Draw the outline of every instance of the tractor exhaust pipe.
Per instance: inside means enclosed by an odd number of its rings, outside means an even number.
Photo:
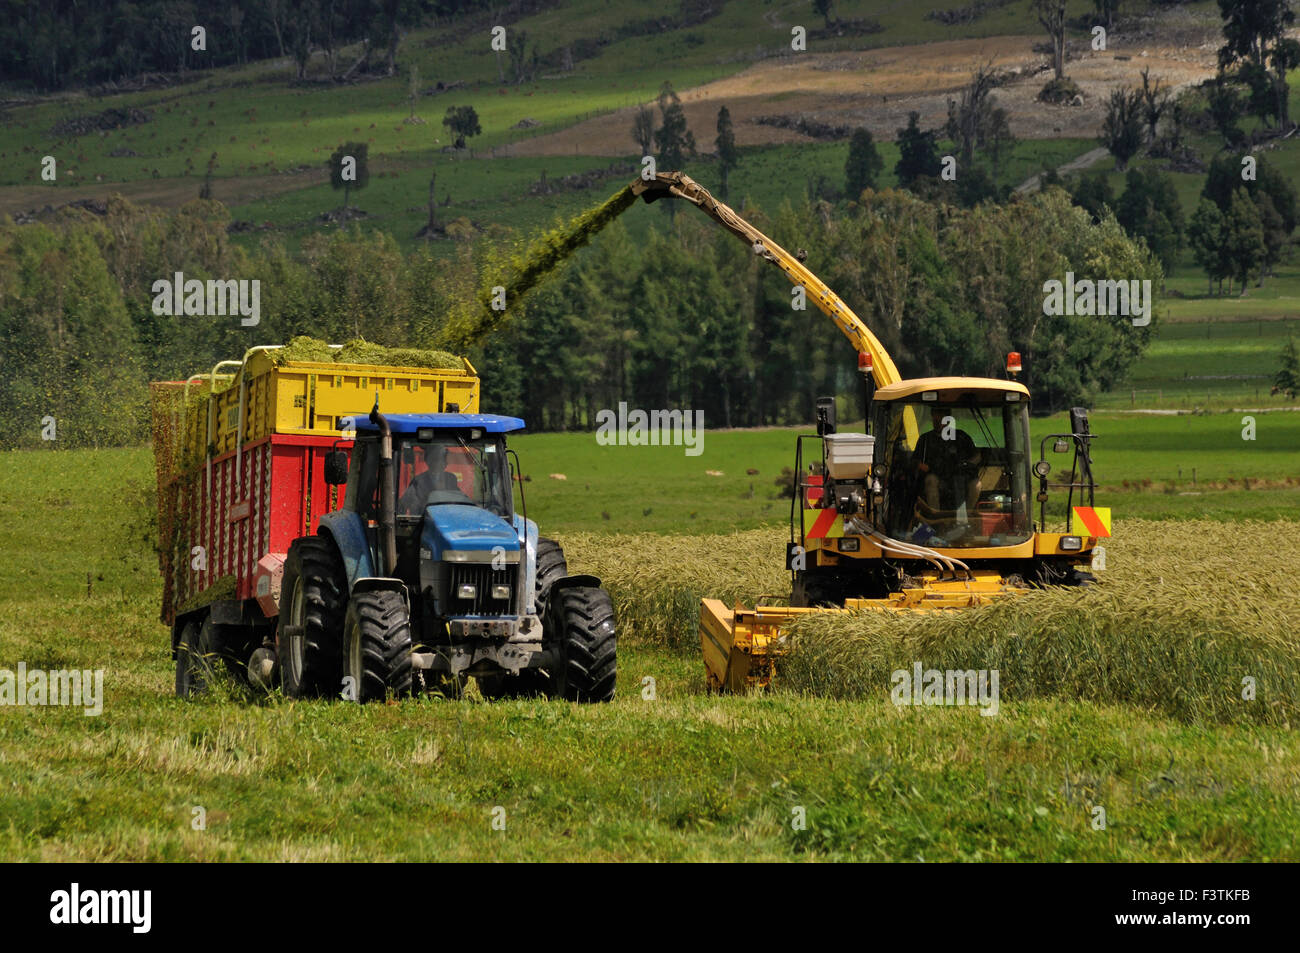
[[[380,484],[380,505],[379,538],[384,564],[380,571],[386,575],[393,575],[397,563],[395,521],[395,485],[393,475],[392,442],[390,426],[385,416],[379,413],[377,395],[375,403],[368,417],[380,430],[379,480]]]

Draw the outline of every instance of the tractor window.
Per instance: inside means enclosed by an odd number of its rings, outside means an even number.
[[[1028,511],[1027,402],[992,402],[983,394],[943,402],[897,402],[887,405],[877,427],[880,461],[886,463],[885,508],[886,531],[894,538],[939,548],[1004,546],[1026,541],[1030,534]]]
[[[502,442],[498,438],[462,439],[453,433],[437,435],[430,441],[403,440],[394,450],[397,481],[397,514],[398,518],[422,516],[427,506],[458,503],[479,506],[507,518],[512,514],[509,473]]]

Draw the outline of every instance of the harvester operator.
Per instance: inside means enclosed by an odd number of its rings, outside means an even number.
[[[980,492],[979,466],[982,455],[969,434],[957,428],[951,408],[933,407],[932,412],[932,429],[919,437],[912,458],[921,479],[917,508],[920,515],[930,521],[956,519],[959,503],[964,505],[967,513],[974,513]],[[959,500],[959,486],[964,478],[965,500]],[[952,425],[951,436],[944,438],[945,422]]]

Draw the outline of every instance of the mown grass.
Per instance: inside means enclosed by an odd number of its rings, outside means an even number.
[[[766,698],[714,698],[703,694],[702,666],[688,637],[669,634],[663,622],[637,627],[628,613],[670,613],[689,629],[682,598],[653,592],[660,576],[685,587],[722,583],[766,589],[780,577],[769,557],[780,541],[769,531],[734,538],[604,537],[561,531],[573,568],[607,574],[625,617],[618,700],[600,709],[537,701],[496,704],[423,700],[361,708],[330,702],[252,704],[219,695],[188,704],[172,697],[166,630],[156,621],[159,589],[147,523],[130,502],[151,473],[145,450],[0,454],[0,666],[104,668],[106,697],[100,718],[69,709],[0,707],[0,857],[9,860],[243,860],[530,859],[1235,860],[1296,859],[1295,785],[1300,759],[1289,731],[1261,724],[1192,725],[1123,704],[1046,697],[1005,703],[996,719],[966,709],[897,709],[884,698],[835,700],[788,691]],[[1092,807],[1107,810],[1107,830],[1092,830]],[[1119,539],[1110,558],[1117,573],[1127,559]],[[806,831],[790,826],[797,806],[807,810]],[[206,830],[192,829],[195,806],[206,811]],[[497,807],[505,810],[506,830],[491,827]],[[1228,555],[1208,571],[1228,576]]]

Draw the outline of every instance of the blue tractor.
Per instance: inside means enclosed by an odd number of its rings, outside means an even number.
[[[343,507],[320,518],[318,535],[296,539],[287,553],[280,593],[276,664],[286,696],[338,695],[361,702],[428,691],[457,697],[472,676],[486,698],[538,695],[584,702],[611,701],[616,682],[616,637],[612,602],[596,576],[569,575],[560,545],[539,535],[536,524],[513,507],[519,458],[506,445],[506,435],[525,426],[515,417],[456,413],[382,415],[377,407],[368,415],[344,419],[342,429],[356,434],[351,456],[337,447],[325,456],[325,481],[347,487]]]

